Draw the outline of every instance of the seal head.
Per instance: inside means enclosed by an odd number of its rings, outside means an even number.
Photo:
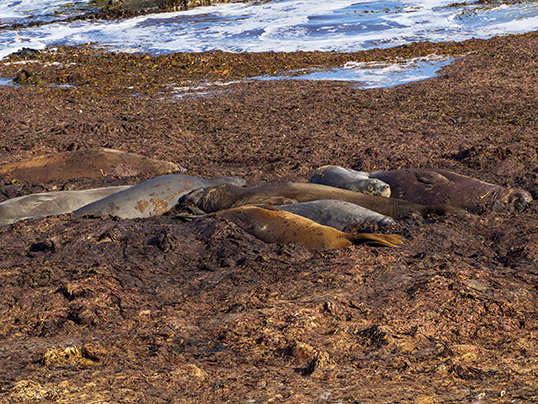
[[[368,173],[364,172],[356,171],[337,166],[322,166],[313,173],[309,181],[313,183],[331,186],[371,195],[387,197],[391,197],[391,190],[388,184],[378,179],[374,179],[370,178]]]

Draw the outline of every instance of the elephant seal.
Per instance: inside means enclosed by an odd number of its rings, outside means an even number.
[[[319,200],[315,201],[293,204],[279,206],[279,209],[305,217],[316,222],[316,223],[342,230],[350,224],[362,224],[369,223],[384,226],[394,224],[395,220],[389,217],[367,209],[355,204],[338,200]]]
[[[403,169],[405,170],[374,172],[369,177],[382,180],[390,185],[393,197],[424,205],[432,205],[444,203],[452,204],[472,211],[480,207],[489,206],[497,210],[516,203],[529,203],[533,198],[526,190],[506,188],[445,170],[421,169]]]
[[[313,249],[339,249],[348,247],[354,244],[365,244],[395,247],[402,244],[400,236],[394,235],[359,233],[346,233],[331,227],[321,225],[307,218],[281,210],[273,206],[260,205],[262,206],[247,205],[241,207],[229,209],[217,212],[217,215],[228,219],[247,232],[267,243],[289,244],[294,243]]]
[[[65,191],[49,192],[33,194],[10,199],[0,203],[0,225],[10,224],[25,219],[35,219],[67,213],[73,212],[75,210],[88,204],[129,188],[132,186],[121,186],[109,187],[75,191]]]
[[[391,193],[390,185],[376,178],[370,178],[368,173],[364,172],[356,171],[337,166],[326,165],[321,167],[314,172],[310,178],[310,182],[313,183],[331,186],[371,195],[390,197]]]
[[[143,156],[105,148],[98,148],[94,149],[85,149],[68,152],[62,152],[51,155],[43,156],[2,165],[0,167],[0,177],[7,181],[13,180],[43,182],[54,180],[66,181],[74,179],[87,178],[99,178],[103,176],[128,177],[143,174],[163,175],[185,170],[174,163],[151,159]]]
[[[418,211],[424,216],[432,214],[463,213],[463,209],[447,204],[427,206],[412,203],[400,199],[369,195],[324,185],[309,183],[291,183],[270,184],[249,188],[243,188],[227,184],[216,187],[198,189],[180,198],[179,202],[187,206],[191,204],[208,213],[250,204],[262,204],[281,205],[321,200],[334,199],[353,203],[381,214],[397,219],[400,213],[408,211]]]
[[[232,184],[240,186],[247,184],[245,180],[235,177],[218,177],[210,179],[203,179],[191,176],[178,174],[158,177],[141,183],[130,188],[87,205],[73,212],[78,216],[85,214],[97,216],[111,215],[123,218],[141,218],[160,215],[168,211],[176,205],[178,198],[192,190],[204,187],[212,187],[223,184]]]

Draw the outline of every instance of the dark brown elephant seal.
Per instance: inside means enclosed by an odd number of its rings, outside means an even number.
[[[343,232],[331,227],[321,225],[307,218],[289,212],[283,211],[273,206],[255,205],[248,205],[216,212],[218,215],[231,221],[250,234],[267,243],[296,244],[315,249],[339,249],[348,247],[354,244],[365,244],[395,247],[402,244],[400,236],[394,235],[359,233],[352,234]]]
[[[163,175],[178,171],[185,170],[172,162],[159,161],[142,156],[106,148],[97,148],[95,149],[85,149],[67,152],[62,152],[51,155],[43,156],[2,165],[0,167],[0,176],[4,181],[17,180],[24,181],[45,182],[53,180],[64,181],[83,178],[99,178],[104,176],[121,177],[127,177],[145,174]]]
[[[190,192],[179,199],[180,204],[193,205],[207,213],[252,204],[262,204],[281,205],[321,200],[334,199],[353,203],[381,214],[397,219],[400,213],[408,211],[418,211],[424,216],[432,214],[461,213],[463,209],[447,204],[428,206],[415,204],[399,199],[369,195],[324,185],[308,183],[282,183],[280,184],[269,184],[251,188],[245,188],[226,184],[221,186],[209,188],[203,188]]]
[[[313,183],[331,186],[371,195],[387,197],[391,197],[391,190],[388,184],[376,178],[370,178],[368,173],[352,170],[337,166],[326,165],[319,168],[311,175],[310,182]]]
[[[420,169],[403,169],[405,170],[375,172],[370,174],[370,178],[377,178],[390,185],[393,197],[402,199],[411,202],[424,205],[434,205],[444,203],[455,205],[466,209],[473,210],[480,206],[490,206],[495,209],[502,208],[515,203],[529,203],[533,197],[526,191],[521,189],[512,189],[492,184],[476,179],[444,170]]]

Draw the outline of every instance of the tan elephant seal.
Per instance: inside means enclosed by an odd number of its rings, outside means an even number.
[[[342,230],[347,226],[351,224],[375,224],[381,226],[385,226],[396,223],[392,218],[378,213],[355,204],[338,200],[318,200],[314,201],[279,206],[279,209],[302,216],[314,221],[319,224]]]
[[[174,163],[151,159],[143,156],[105,148],[83,149],[75,151],[57,153],[52,155],[43,156],[2,165],[0,167],[0,176],[4,181],[15,180],[23,181],[44,182],[55,180],[64,181],[83,178],[99,178],[104,176],[119,177],[128,177],[143,174],[162,175],[185,170]]]
[[[218,215],[231,221],[244,230],[266,243],[297,244],[314,249],[339,249],[348,247],[354,244],[364,244],[394,247],[402,244],[400,236],[394,235],[359,233],[346,233],[331,227],[321,225],[307,218],[289,212],[283,211],[273,206],[255,205],[249,205],[217,212]]]
[[[501,209],[515,203],[529,203],[533,198],[526,190],[507,188],[489,183],[473,178],[444,170],[422,169],[403,169],[405,170],[374,172],[369,177],[379,179],[389,184],[392,190],[392,196],[397,198],[424,205],[432,205],[446,203],[462,207],[466,209],[473,210],[480,206],[489,206],[495,209]]]
[[[417,211],[426,216],[432,214],[463,213],[463,209],[450,205],[443,204],[439,205],[425,206],[398,199],[369,195],[324,185],[309,183],[293,183],[270,184],[249,188],[239,187],[227,184],[217,187],[197,189],[180,198],[179,203],[187,205],[193,205],[207,213],[252,204],[262,204],[281,205],[321,200],[335,199],[352,203],[381,214],[397,219],[400,213],[408,211]]]
[[[370,178],[368,173],[364,172],[356,171],[337,166],[326,165],[316,170],[312,175],[309,182],[313,183],[331,186],[371,195],[387,197],[391,197],[391,190],[388,184],[376,178]]]
[[[193,190],[204,187],[212,187],[223,184],[245,185],[245,180],[237,177],[218,177],[210,179],[204,179],[185,175],[177,174],[158,177],[141,183],[130,188],[87,205],[73,212],[78,216],[85,214],[96,216],[110,215],[128,219],[150,217],[164,214],[174,207],[181,196]]]
[[[132,186],[120,186],[99,188],[75,191],[65,191],[49,192],[33,194],[10,199],[0,203],[0,225],[10,224],[20,220],[33,218],[34,219],[63,214],[72,212],[88,204],[129,188]]]

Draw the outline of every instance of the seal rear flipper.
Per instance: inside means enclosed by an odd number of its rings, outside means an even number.
[[[376,246],[380,246],[397,247],[403,243],[400,235],[384,234],[357,233],[356,233],[350,235],[349,240],[354,244],[364,244]]]

